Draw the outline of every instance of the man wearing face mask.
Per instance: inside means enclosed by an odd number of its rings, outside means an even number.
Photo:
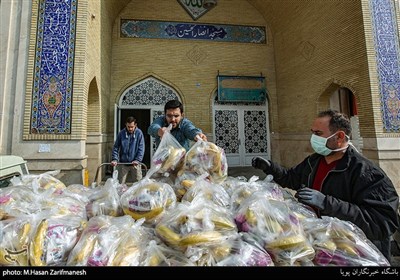
[[[316,209],[318,215],[335,217],[339,219],[352,222],[363,230],[368,237],[390,262],[390,238],[399,226],[397,211],[399,204],[399,197],[392,183],[383,170],[359,153],[352,145],[349,140],[351,132],[351,125],[349,120],[345,115],[333,110],[328,110],[319,113],[311,128],[312,135],[310,141],[315,153],[307,157],[298,165],[288,169],[268,160],[258,157],[253,158],[252,166],[263,171],[267,174],[273,175],[275,182],[280,185],[297,191],[296,196],[299,202],[306,204]]]

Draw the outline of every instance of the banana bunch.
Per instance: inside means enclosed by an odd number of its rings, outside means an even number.
[[[0,221],[0,266],[27,266],[29,263],[28,249],[29,241],[30,236],[32,227],[30,222],[26,219],[10,219],[6,220]]]
[[[29,246],[30,260],[30,264],[33,266],[46,266],[63,264],[67,259],[70,252],[77,242],[80,235],[86,222],[77,216],[65,216],[63,217],[55,217],[42,219],[38,225]]]
[[[304,244],[306,240],[306,238],[302,235],[290,235],[292,236],[287,236],[279,237],[275,240],[271,242],[266,243],[265,246],[267,250],[276,249],[287,250]]]
[[[175,193],[177,198],[177,201],[181,201],[183,196],[184,196],[189,189],[194,185],[195,181],[196,180],[184,179],[182,181],[181,179],[179,186],[178,184],[174,186]]]
[[[351,259],[357,259],[361,256],[358,247],[362,244],[361,239],[357,241],[357,237],[354,233],[343,227],[339,227],[334,229],[331,228],[328,232],[321,230],[322,231],[313,232],[314,241],[313,242],[314,247],[319,251],[315,260],[316,264],[322,264],[324,265],[329,263],[341,265],[343,264],[348,265],[351,261]]]
[[[232,209],[237,210],[240,206],[243,201],[249,197],[253,193],[250,188],[244,187],[240,187],[242,188],[238,189],[232,194],[231,199],[231,205]]]
[[[215,245],[226,239],[226,236],[230,233],[237,233],[236,223],[227,216],[221,215],[221,213],[205,210],[203,209],[192,214],[187,213],[176,216],[174,221],[168,223],[164,220],[157,224],[155,230],[157,235],[168,244],[173,247],[187,248],[187,246],[206,245]],[[225,249],[219,248],[215,250],[220,255],[224,255]]]
[[[69,254],[66,265],[71,266],[107,266],[111,257],[113,256],[114,250],[120,239],[122,230],[120,225],[114,223],[115,219],[121,218],[123,217],[115,217],[104,215],[99,216],[94,216],[89,220],[78,241]]]
[[[183,167],[185,154],[186,154],[186,150],[182,147],[175,147],[171,145],[171,146],[166,147],[162,147],[160,146],[153,158],[153,161],[152,159],[154,165],[159,167],[158,173],[162,173],[174,171],[178,171]]]
[[[181,238],[182,238],[180,234],[176,232],[166,225],[160,224],[158,224],[155,229],[156,234],[168,244],[172,246],[180,246]]]
[[[311,262],[315,255],[315,251],[311,244],[305,237],[305,236],[299,233],[298,234],[292,233],[291,235],[285,236],[278,236],[274,241],[270,241],[265,243],[264,247],[274,260],[276,265],[285,266],[301,265],[301,263],[311,263]]]
[[[191,246],[190,249],[185,252],[188,258],[189,258],[194,262],[196,266],[213,266],[217,263],[228,257],[233,252],[232,243],[228,240],[220,242],[216,244],[211,244],[207,246],[194,246],[196,247]]]
[[[43,219],[39,224],[36,230],[36,232],[31,242],[30,247],[30,262],[32,266],[45,266],[46,264],[46,260],[45,262],[46,254],[45,256],[46,250],[45,251],[44,248],[47,230],[48,228],[48,221],[47,219]]]
[[[29,183],[36,184],[40,188],[46,190],[52,188],[58,190],[64,189],[66,188],[65,184],[58,179],[51,175],[51,173],[43,173],[39,175],[24,175],[23,177],[23,181],[27,186]]]
[[[230,243],[225,240],[225,236],[220,231],[199,231],[186,234],[181,234],[176,232],[169,227],[168,226],[160,224],[156,226],[156,234],[167,244],[173,248],[184,250],[190,246],[191,250],[187,251],[188,258],[192,259],[190,255],[193,252],[193,258],[199,258],[194,262],[199,266],[210,265],[215,262],[223,259],[230,255],[232,247]],[[155,256],[152,259],[152,265],[158,265],[160,259]],[[224,227],[227,226],[234,226],[223,222],[220,226]],[[197,254],[201,252],[201,257]]]
[[[142,251],[142,260],[141,265],[146,266],[195,266],[195,264],[191,262],[189,258],[182,252],[174,249],[167,246],[163,243],[159,243],[154,240],[150,240],[147,244],[146,248]]]
[[[221,233],[217,231],[205,231],[201,232],[196,232],[188,234],[187,234],[181,238],[180,243],[182,246],[197,245],[207,243],[214,243],[220,241],[223,237]]]
[[[304,223],[305,231],[309,234],[309,238],[313,245],[316,251],[316,255],[313,261],[316,265],[345,266],[386,266],[390,264],[378,249],[368,240],[363,231],[352,223],[332,217],[323,216],[323,217],[315,222],[311,219]]]
[[[81,238],[79,242],[79,247],[75,247],[80,249],[79,250],[75,249],[73,250],[70,255],[67,262],[67,265],[79,266],[83,266],[87,265],[88,259],[97,245],[98,243],[98,236],[93,234],[94,235],[86,235],[85,238]]]
[[[194,185],[195,181],[193,180],[185,179],[187,180],[182,180],[181,184],[185,189],[189,189],[190,188]]]
[[[276,236],[278,236],[282,234],[287,230],[289,226],[285,223],[282,223],[272,216],[266,214],[264,215],[260,215],[256,214],[255,210],[251,209],[252,208],[248,208],[245,212],[245,219],[249,225],[249,226],[253,228],[257,228],[269,235]]]
[[[200,175],[206,173],[210,174],[211,179],[212,179],[216,182],[220,182],[227,178],[227,167],[226,157],[223,149],[214,144],[214,143],[202,141],[198,141],[188,152],[185,157],[186,167],[187,170],[193,171]]]
[[[138,244],[136,240],[132,238],[127,238],[123,241],[125,242],[120,242],[119,245],[115,251],[115,255],[110,258],[109,263],[113,266],[135,266],[139,265],[140,259],[140,255],[141,253]]]
[[[139,184],[132,189],[124,193],[121,197],[121,201],[123,212],[136,220],[143,218],[145,218],[147,222],[152,222],[156,218],[160,216],[165,210],[172,206],[176,204],[176,197],[173,190],[169,185],[155,182],[148,183],[150,184],[142,183],[144,184]]]
[[[100,215],[104,215],[113,216],[115,217],[120,215],[120,206],[118,202],[118,200],[112,198],[108,193],[104,192],[102,192],[103,195],[94,200],[91,199],[89,203],[85,206],[87,216],[89,219],[92,217]]]

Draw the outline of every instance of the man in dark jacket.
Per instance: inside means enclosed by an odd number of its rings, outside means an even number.
[[[360,154],[354,147],[350,146],[349,137],[351,133],[351,127],[349,119],[345,115],[333,110],[328,110],[318,114],[312,125],[311,145],[315,152],[295,167],[288,169],[284,168],[277,164],[260,157],[253,158],[252,163],[253,167],[263,170],[267,174],[272,174],[275,181],[280,185],[297,191],[296,196],[298,201],[313,207],[320,216],[330,216],[353,223],[363,230],[368,237],[390,262],[390,238],[399,226],[397,211],[399,203],[399,197],[392,183],[383,170]]]
[[[132,165],[121,165],[119,169],[120,174],[118,175],[121,179],[121,184],[125,183],[128,175],[132,172],[134,176],[134,180],[138,181],[142,179],[142,175],[141,164],[144,156],[145,146],[145,141],[143,133],[137,126],[137,121],[135,117],[131,116],[127,118],[126,123],[125,122],[126,127],[121,130],[118,134],[112,150],[112,158],[111,165],[115,166],[119,163],[129,163]]]

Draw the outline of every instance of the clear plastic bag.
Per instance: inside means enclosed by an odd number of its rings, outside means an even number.
[[[152,158],[151,167],[147,173],[149,178],[155,175],[162,175],[168,177],[173,173],[175,174],[183,167],[184,163],[184,159],[186,151],[180,144],[176,139],[170,132],[172,126],[170,125],[166,131],[161,139],[160,143]]]

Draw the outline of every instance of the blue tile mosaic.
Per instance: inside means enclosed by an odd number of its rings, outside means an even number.
[[[370,0],[373,23],[373,33],[374,37],[380,88],[381,107],[384,129],[388,132],[400,132],[400,53],[398,32],[396,22],[394,1],[390,0]]]
[[[36,41],[33,90],[32,95],[32,115],[30,132],[33,134],[71,134],[72,97],[75,44],[76,23],[77,5],[77,0],[65,0],[61,1],[49,0],[39,0],[39,6]]]
[[[155,21],[121,19],[121,37],[138,38],[167,39],[203,40],[227,42],[247,43],[266,44],[266,36],[265,27],[255,26],[224,25],[175,22]]]

